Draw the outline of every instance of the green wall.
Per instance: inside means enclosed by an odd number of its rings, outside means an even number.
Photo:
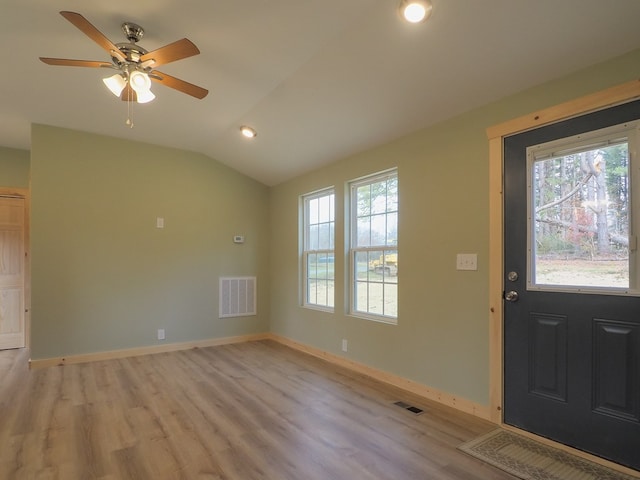
[[[32,191],[31,229],[32,273],[32,359],[40,359],[161,344],[156,338],[158,328],[166,329],[166,343],[200,340],[265,332],[269,331],[268,259],[269,253],[268,188],[203,155],[35,124],[32,129],[31,171]],[[218,277],[223,276],[250,276],[257,276],[258,316],[218,319]],[[245,234],[246,243],[239,245],[232,242],[234,234]],[[156,228],[156,217],[164,217],[165,229]]]
[[[0,147],[0,187],[29,188],[29,174],[30,162],[29,151],[9,148],[4,147]]]
[[[305,175],[271,189],[271,331],[285,337],[418,382],[447,393],[483,405],[489,404],[489,324],[488,281],[489,265],[488,154],[487,127],[596,91],[640,77],[640,54],[639,50],[575,74],[512,96]],[[399,236],[399,316],[397,325],[378,323],[348,315],[348,300],[344,293],[338,295],[334,314],[301,307],[299,288],[299,195],[335,185],[337,217],[336,246],[344,245],[347,184],[350,180],[394,166],[398,167],[400,198]],[[347,249],[336,255],[336,292],[347,292]],[[478,271],[456,271],[456,253],[478,253]],[[341,339],[348,339],[348,353],[340,352]]]
[[[31,174],[32,359],[40,359],[158,344],[156,329],[165,328],[168,343],[235,336],[269,331],[483,405],[488,404],[489,378],[488,252],[488,146],[485,131],[491,125],[640,77],[640,49],[575,74],[522,92],[320,169],[270,189],[203,155],[41,125],[32,126],[32,152],[0,148],[0,186],[28,187]],[[299,196],[329,186],[336,187],[337,209],[336,245],[345,245],[347,184],[349,180],[392,167],[398,167],[400,188],[400,281],[398,326],[377,323],[348,315],[346,248],[336,254],[336,306],[334,314],[300,307],[299,254]],[[258,316],[218,319],[218,277],[255,274],[258,278]],[[478,271],[456,271],[456,253],[478,253]],[[246,243],[238,246],[231,241],[234,234],[245,234]],[[165,218],[165,229],[156,229],[156,216]],[[349,340],[349,352],[340,352],[341,339]]]

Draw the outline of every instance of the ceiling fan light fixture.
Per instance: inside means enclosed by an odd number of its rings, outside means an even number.
[[[137,70],[131,72],[129,76],[129,82],[132,89],[136,92],[137,102],[140,103],[147,103],[155,99],[155,95],[150,90],[151,85],[151,81],[147,73],[141,72]]]
[[[247,138],[254,138],[257,136],[257,132],[252,128],[248,126],[244,125],[240,127],[240,130],[243,136]]]
[[[126,85],[126,82],[122,74],[117,74],[103,79],[104,83],[111,92],[117,97],[119,97]]]
[[[136,70],[131,72],[129,76],[129,81],[133,89],[138,93],[150,90],[151,82],[149,76],[145,73]]]
[[[138,103],[147,103],[155,99],[157,97],[149,90],[145,90],[147,91],[136,92],[137,102]]]
[[[400,13],[405,20],[411,23],[420,23],[428,19],[432,11],[432,5],[430,0],[401,0],[400,5]]]

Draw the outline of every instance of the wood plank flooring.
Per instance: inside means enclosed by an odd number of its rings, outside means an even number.
[[[417,480],[421,479],[514,480],[511,476],[455,450],[459,444],[495,428],[492,424],[432,402],[271,341],[261,341],[29,371],[27,350],[0,351],[0,479],[121,480],[171,479],[296,480]],[[392,404],[399,400],[425,410],[420,416]]]

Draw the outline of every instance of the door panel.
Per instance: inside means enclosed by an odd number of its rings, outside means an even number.
[[[587,293],[539,288],[527,282],[531,277],[531,246],[528,242],[529,230],[534,229],[534,222],[528,212],[527,148],[532,146],[640,119],[640,101],[626,104],[505,138],[504,143],[504,235],[505,255],[504,289],[518,293],[517,301],[504,301],[504,422],[517,427],[640,470],[640,296],[591,291]]]
[[[24,199],[0,197],[0,349],[20,348],[25,346],[25,299],[24,290],[25,274],[24,262],[25,249],[24,234],[25,226],[24,222],[25,214]]]
[[[619,418],[623,420],[640,421],[640,394],[639,390],[640,384],[638,365],[640,338],[640,328],[637,324],[597,319],[594,324],[594,411]]]
[[[529,347],[529,376],[530,382],[529,389],[531,393],[565,402],[567,401],[568,357],[567,345],[568,325],[567,316],[531,314],[530,318]]]

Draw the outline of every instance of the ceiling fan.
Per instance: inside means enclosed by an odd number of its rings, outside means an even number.
[[[126,101],[144,103],[154,100],[155,96],[150,89],[151,81],[161,84],[200,99],[208,95],[208,90],[154,69],[168,63],[199,54],[198,48],[189,40],[185,38],[149,52],[137,44],[144,34],[143,28],[134,23],[126,22],[121,25],[128,42],[114,44],[84,17],[78,13],[67,11],[60,11],[61,15],[84,33],[106,51],[111,56],[111,62],[40,57],[41,61],[49,65],[100,68],[108,68],[116,70],[115,75],[102,79],[106,86],[117,96]]]

